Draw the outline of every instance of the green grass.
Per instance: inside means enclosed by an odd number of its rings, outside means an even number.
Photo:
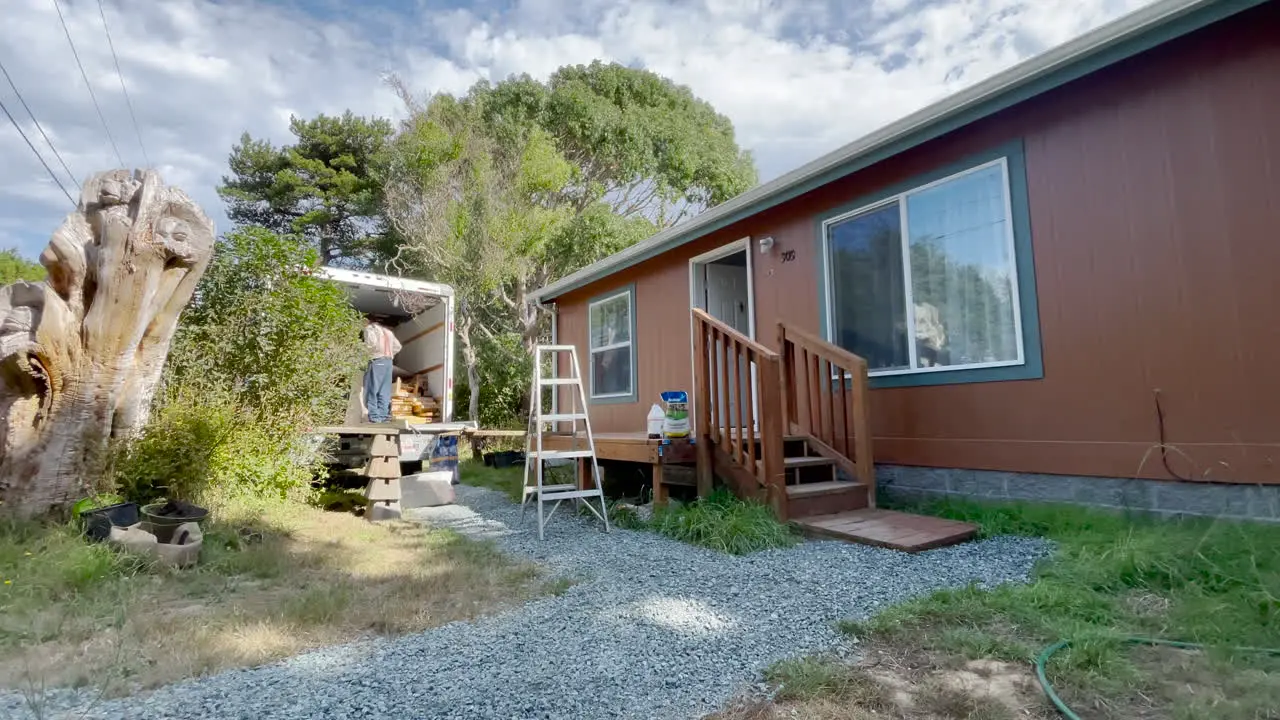
[[[1144,661],[1142,652],[1121,642],[1127,636],[1147,636],[1224,646],[1280,647],[1280,526],[1197,519],[1171,520],[1116,514],[1073,506],[992,505],[947,500],[907,509],[977,523],[983,536],[1006,534],[1041,536],[1059,545],[1053,559],[1040,566],[1033,583],[985,591],[974,588],[944,591],[887,609],[867,622],[842,624],[846,632],[896,643],[922,644],[926,649],[970,658],[989,657],[1028,662],[1045,646],[1063,637],[1072,640],[1072,647],[1056,656],[1049,668],[1051,679],[1074,698],[1102,698],[1097,717],[1123,717],[1123,710],[1108,711],[1107,697],[1116,708],[1128,707],[1124,698],[1153,695],[1175,707],[1189,701],[1161,681],[1162,664]],[[1250,708],[1280,703],[1280,662],[1252,656],[1217,652],[1199,662],[1195,673],[1218,684],[1240,673],[1261,678],[1251,692],[1240,691],[1213,708],[1216,718],[1251,718]]]
[[[764,671],[765,679],[777,687],[776,699],[783,701],[806,701],[818,699],[840,700],[867,709],[878,709],[887,705],[885,690],[854,667],[835,659],[818,656],[784,660],[774,664]]]
[[[522,499],[523,467],[503,468],[486,467],[480,459],[472,459],[459,462],[459,478],[461,482],[473,486],[486,488],[501,492],[517,503]]]
[[[785,525],[774,517],[770,508],[760,503],[740,500],[724,490],[718,490],[709,496],[686,504],[673,504],[656,510],[648,526],[654,531],[680,541],[736,555],[741,555],[767,549],[789,547],[799,542],[799,538]]]
[[[688,503],[671,503],[667,508],[658,508],[650,520],[642,520],[633,509],[611,502],[609,516],[612,525],[620,528],[653,531],[683,542],[737,555],[773,548],[789,547],[799,542],[799,538],[784,524],[778,522],[768,507],[760,503],[739,500],[727,491],[721,489],[708,497]],[[493,468],[484,466],[478,459],[460,462],[460,479],[465,484],[492,489],[503,493],[516,502],[520,501],[523,476],[523,468]],[[584,508],[580,512],[590,512]]]

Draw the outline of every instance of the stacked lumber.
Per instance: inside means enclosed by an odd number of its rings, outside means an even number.
[[[438,401],[430,395],[425,379],[408,378],[395,380],[391,401],[391,414],[393,419],[406,421],[410,424],[434,423],[440,420],[440,406]]]

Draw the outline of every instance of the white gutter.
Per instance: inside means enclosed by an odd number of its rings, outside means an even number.
[[[532,293],[534,300],[551,299],[717,229],[711,227],[758,204],[763,204],[801,185],[892,144],[1086,59],[1122,42],[1141,35],[1185,15],[1225,0],[1159,0],[1154,3],[1036,56],[869,134],[815,160],[703,212],[689,221],[658,233],[632,246],[567,276]],[[746,215],[762,210],[790,198],[781,198]]]

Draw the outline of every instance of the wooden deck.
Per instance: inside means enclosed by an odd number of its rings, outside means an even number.
[[[691,441],[687,439],[666,440],[649,438],[643,432],[625,433],[598,432],[593,434],[597,457],[602,460],[648,463],[691,463],[696,460]],[[567,450],[586,447],[585,433],[575,435],[563,434],[543,434],[543,447],[548,450]]]
[[[663,467],[668,464],[685,464],[697,461],[695,447],[690,438],[669,440],[650,438],[643,432],[625,433],[614,433],[602,432],[593,434],[597,460],[643,463],[651,464],[653,475],[653,497],[655,502],[661,504],[668,501],[669,490]],[[551,451],[581,450],[587,448],[585,433],[572,434],[543,434],[543,449]],[[577,484],[584,489],[592,485],[591,475],[587,468],[587,461],[578,462]]]
[[[977,525],[935,517],[915,515],[887,510],[867,508],[828,515],[809,516],[791,521],[805,534],[911,552],[916,552],[959,543],[973,538],[977,532]]]

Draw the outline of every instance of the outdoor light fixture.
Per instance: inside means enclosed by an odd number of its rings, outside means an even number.
[[[767,254],[774,244],[774,239],[770,236],[766,236],[758,240],[760,254]]]

